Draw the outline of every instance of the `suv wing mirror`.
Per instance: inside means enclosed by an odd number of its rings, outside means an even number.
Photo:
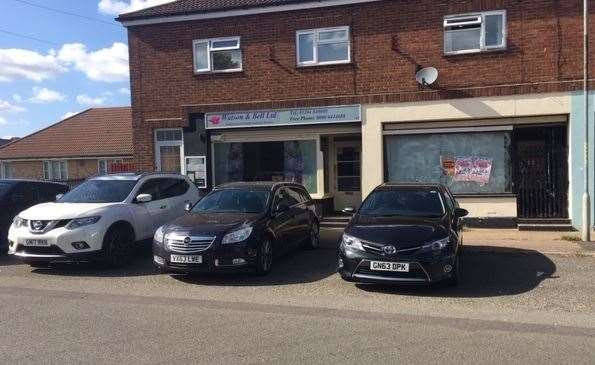
[[[353,207],[345,207],[342,211],[343,213],[351,215],[355,214],[355,208]]]
[[[190,212],[190,210],[191,210],[193,206],[191,202],[190,201],[186,201],[184,207],[185,211]]]
[[[139,194],[138,196],[137,194],[136,201],[139,203],[147,203],[153,200],[153,198],[151,194]]]
[[[55,197],[56,201],[60,200],[64,195],[65,194],[60,193],[58,194],[56,194]]]

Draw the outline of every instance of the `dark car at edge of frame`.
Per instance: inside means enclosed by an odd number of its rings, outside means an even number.
[[[314,202],[304,187],[294,183],[262,182],[235,182],[219,186],[203,198],[193,207],[188,207],[189,213],[158,229],[153,240],[153,262],[163,272],[179,273],[202,272],[223,272],[250,269],[261,275],[267,274],[271,269],[273,259],[299,247],[315,249],[319,242],[319,221]]]
[[[344,280],[361,283],[400,284],[433,284],[439,282],[448,285],[456,285],[459,279],[460,265],[459,257],[462,249],[462,218],[469,213],[460,207],[448,188],[440,184],[430,184],[414,183],[408,184],[386,183],[374,189],[364,201],[358,210],[348,208],[344,211],[354,215],[345,230],[339,245],[338,271]]]

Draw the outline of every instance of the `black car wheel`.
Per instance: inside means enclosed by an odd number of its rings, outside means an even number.
[[[460,270],[460,261],[458,256],[457,256],[454,263],[452,271],[452,276],[444,281],[444,285],[448,287],[454,287],[458,285],[459,276]]]
[[[259,275],[265,275],[269,273],[271,269],[273,257],[273,250],[271,241],[269,239],[265,239],[261,244],[258,250],[257,258],[256,273]]]
[[[320,233],[318,224],[314,221],[311,226],[310,236],[309,238],[306,242],[305,248],[308,249],[315,249],[318,247],[320,238]]]
[[[101,262],[108,267],[121,267],[128,262],[130,255],[130,250],[133,238],[130,232],[123,228],[111,228],[105,235],[103,243],[103,256]]]

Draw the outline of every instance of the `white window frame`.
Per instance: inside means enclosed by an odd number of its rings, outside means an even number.
[[[295,39],[296,53],[296,62],[299,67],[311,66],[345,64],[351,63],[351,47],[350,26],[342,26],[340,27],[322,28],[303,30],[296,31]],[[347,59],[343,60],[320,62],[318,60],[318,44],[328,44],[347,42]],[[313,34],[313,61],[300,62],[300,53],[299,36],[305,34]],[[319,41],[319,34],[322,32],[328,32],[330,31],[346,31],[346,39],[339,41],[335,40],[327,41]]]
[[[11,167],[10,162],[2,161],[0,161],[0,179],[11,179],[13,176]],[[5,173],[10,170],[12,172],[10,173]]]
[[[155,159],[155,165],[157,171],[161,171],[161,156],[160,147],[167,146],[176,146],[180,147],[180,162],[181,170],[179,174],[186,175],[185,157],[184,150],[183,130],[180,128],[160,128],[154,130],[154,137]],[[179,140],[157,141],[157,132],[166,130],[175,130],[180,131],[181,135],[181,139]]]
[[[494,11],[491,11],[472,13],[452,15],[445,16],[443,21],[444,55],[458,55],[503,50],[507,49],[507,33],[508,29],[507,22],[507,14],[506,10],[498,10]],[[459,18],[471,18],[474,17],[478,17],[479,21],[472,21],[457,23],[459,25],[480,24],[480,49],[474,49],[454,51],[446,51],[447,47],[447,39],[446,35],[448,31],[447,27],[452,26],[447,22]],[[495,46],[485,46],[485,31],[486,33],[485,25],[485,17],[491,15],[501,15],[503,24],[502,33],[502,44]]]
[[[241,39],[238,35],[233,37],[225,37],[193,40],[193,65],[195,74],[214,73],[218,73],[239,72],[243,71],[243,53],[241,47]],[[212,65],[212,52],[220,51],[224,51],[227,50],[240,50],[240,68],[221,70],[213,70]],[[204,44],[205,42],[207,45],[207,68],[198,69],[196,55],[196,46],[199,44]],[[237,46],[229,47],[222,47],[212,48],[212,42],[220,42],[222,41],[237,41]]]
[[[68,164],[68,160],[62,159],[56,159],[52,160],[42,160],[43,174],[44,180],[66,181],[69,179]],[[55,177],[52,172],[52,163],[58,162],[59,176]],[[65,172],[65,177],[66,178],[62,179],[62,173]],[[49,168],[46,168],[46,162],[49,166]],[[62,168],[64,162],[64,171]]]
[[[98,174],[108,174],[109,172],[109,163],[123,163],[123,159],[98,159],[97,164],[97,168]],[[105,172],[101,171],[101,163],[103,162],[105,164],[106,170]]]

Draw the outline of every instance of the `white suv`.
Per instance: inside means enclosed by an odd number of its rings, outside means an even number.
[[[18,214],[10,228],[8,237],[9,253],[19,257],[25,262],[35,267],[47,266],[51,261],[60,261],[99,260],[110,266],[119,266],[125,264],[136,242],[151,238],[158,227],[184,214],[186,205],[196,203],[199,199],[198,189],[189,179],[181,175],[156,173],[139,175],[129,174],[107,175],[89,179],[61,197],[55,202],[36,205]]]

